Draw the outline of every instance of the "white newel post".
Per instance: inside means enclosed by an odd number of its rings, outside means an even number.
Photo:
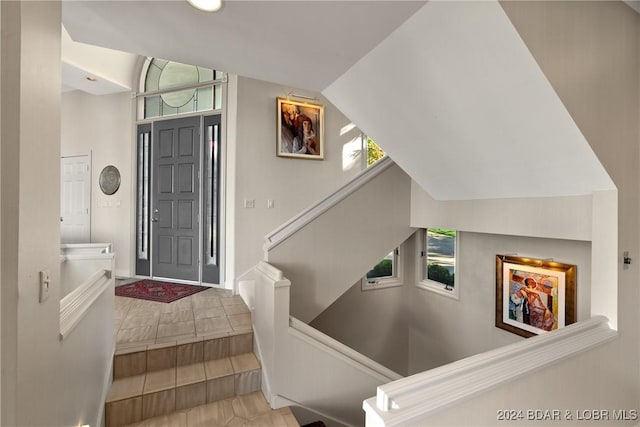
[[[279,363],[278,352],[286,343],[287,333],[289,325],[289,301],[290,281],[285,278],[280,270],[265,262],[260,262],[256,267],[254,322],[254,330],[263,368],[263,392],[272,404],[281,389],[280,384],[286,373],[281,371],[287,368]]]

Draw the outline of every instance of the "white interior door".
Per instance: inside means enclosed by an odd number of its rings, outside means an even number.
[[[60,215],[61,225],[61,243],[90,243],[91,173],[91,155],[81,155],[79,156],[69,156],[61,157],[61,211]]]

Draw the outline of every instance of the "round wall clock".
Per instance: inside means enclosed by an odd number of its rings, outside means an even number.
[[[121,180],[119,170],[115,166],[109,165],[101,171],[99,179],[99,184],[100,188],[104,194],[109,195],[116,193],[120,185]]]

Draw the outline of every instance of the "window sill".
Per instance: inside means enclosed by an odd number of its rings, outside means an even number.
[[[381,279],[377,280],[374,282],[369,282],[365,277],[361,282],[361,287],[362,291],[368,291],[387,288],[403,286],[403,282],[397,278],[393,278]]]
[[[451,290],[447,290],[445,285],[434,281],[425,279],[417,283],[417,287],[421,289],[441,295],[455,300],[459,300],[459,291],[458,287],[455,287]]]

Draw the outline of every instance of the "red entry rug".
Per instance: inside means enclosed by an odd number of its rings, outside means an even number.
[[[205,286],[188,285],[157,281],[145,279],[129,284],[115,287],[115,295],[125,297],[135,298],[159,302],[169,303],[204,290],[209,288]]]

